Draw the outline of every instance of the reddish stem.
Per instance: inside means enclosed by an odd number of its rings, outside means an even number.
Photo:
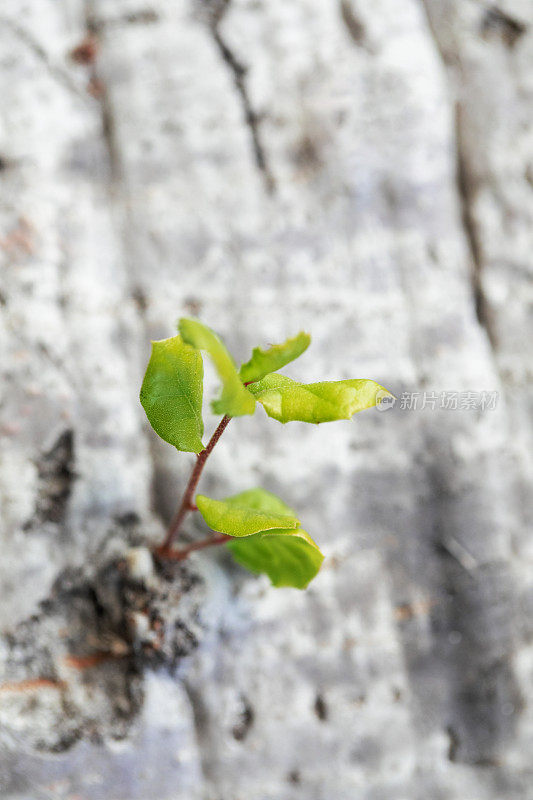
[[[190,477],[179,507],[170,525],[163,543],[156,551],[159,556],[172,558],[177,557],[169,549],[185,518],[190,511],[196,509],[193,498],[204,467],[207,459],[230,421],[231,417],[224,416],[212,436],[206,448],[198,454],[196,463]],[[195,547],[191,545],[176,553],[188,552],[180,558],[186,558],[190,550],[201,549],[198,542]],[[203,540],[213,544],[219,544],[219,541]],[[204,548],[210,544],[203,544]]]
[[[208,547],[223,544],[234,537],[224,534],[218,533],[206,538],[189,544],[179,549],[172,549],[161,547],[157,551],[159,556],[169,559],[176,560],[182,560],[187,559],[191,552],[204,549]]]

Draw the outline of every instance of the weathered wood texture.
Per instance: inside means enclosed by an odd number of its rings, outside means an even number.
[[[533,602],[532,493],[533,11],[530,0],[340,0],[85,0],[3,0],[0,11],[0,338],[2,377],[0,409],[0,624],[0,784],[4,798],[114,800],[422,800],[530,800],[533,796]],[[175,317],[195,313],[214,326],[241,358],[253,347],[308,328],[315,343],[291,373],[303,378],[369,376],[401,392],[498,391],[496,410],[395,409],[316,429],[296,424],[284,428],[260,414],[233,422],[212,457],[204,488],[222,494],[259,483],[295,505],[329,558],[308,592],[278,591],[233,567],[223,554],[194,557],[201,575],[202,643],[172,678],[147,666],[143,675],[109,667],[103,687],[72,668],[60,640],[74,624],[98,632],[97,605],[92,617],[75,581],[106,555],[121,555],[127,543],[158,540],[191,464],[150,436],[136,395],[151,338],[170,335]],[[74,60],[70,53],[89,33],[91,46]]]

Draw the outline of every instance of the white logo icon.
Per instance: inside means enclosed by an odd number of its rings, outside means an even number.
[[[393,408],[396,402],[396,397],[390,393],[385,390],[379,390],[376,394],[376,407],[378,411],[383,412]]]

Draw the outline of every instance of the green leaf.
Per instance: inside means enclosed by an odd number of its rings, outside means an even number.
[[[196,495],[196,504],[206,523],[215,531],[237,537],[247,537],[260,532],[275,529],[295,529],[300,524],[293,511],[274,495],[259,488],[245,491],[222,501],[218,501],[202,495]]]
[[[300,527],[294,511],[275,495],[257,487],[221,501],[216,501],[201,495],[196,497],[196,503],[206,522],[215,530],[236,537],[234,541],[228,541],[226,545],[238,562],[252,571],[266,573],[274,586],[289,586],[304,589],[317,573],[323,560],[323,555],[311,537]]]
[[[255,410],[255,399],[244,386],[239,376],[234,362],[222,341],[215,332],[197,320],[182,318],[179,322],[178,328],[181,335],[186,343],[200,350],[204,350],[208,353],[214,364],[222,383],[222,392],[220,398],[212,402],[212,408],[214,412],[234,417],[244,415],[253,414]]]
[[[153,428],[162,439],[175,446],[178,450],[199,453],[203,448],[201,437],[203,433],[202,406],[203,382],[203,364],[201,356],[194,348],[184,343],[180,335],[170,338],[152,342],[151,355],[140,392],[140,401]]]
[[[250,385],[249,389],[263,406],[268,415],[283,423],[297,420],[316,424],[324,422],[350,418],[354,413],[378,405],[385,396],[390,396],[389,392],[372,380],[358,379],[302,384],[286,376],[270,374],[258,382]]]
[[[254,348],[250,360],[240,367],[239,375],[243,382],[248,383],[258,381],[270,373],[276,371],[297,358],[306,350],[310,343],[311,339],[310,335],[305,332],[301,332],[295,336],[287,340],[282,344],[274,345],[265,350]]]
[[[288,530],[275,530],[232,541],[228,541],[226,545],[237,562],[254,572],[267,574],[274,586],[279,587],[285,586],[304,589],[319,571],[324,557],[316,544],[302,528]]]
[[[323,555],[308,533],[299,527],[266,530],[247,537],[229,541],[226,545],[236,560],[243,566],[253,571],[266,573],[274,586],[290,586],[302,589],[306,587],[318,571],[323,560]],[[291,515],[295,518],[294,511],[276,496],[262,489],[254,489],[230,499],[231,501],[245,502],[247,506],[264,513]]]

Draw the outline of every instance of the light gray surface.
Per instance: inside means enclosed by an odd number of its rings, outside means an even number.
[[[211,459],[203,487],[218,495],[259,484],[279,493],[296,508],[328,557],[321,574],[306,593],[270,589],[265,580],[246,576],[222,555],[196,556],[193,566],[201,572],[202,643],[172,678],[146,667],[143,701],[117,742],[114,712],[86,709],[95,735],[55,754],[57,715],[73,713],[63,697],[90,704],[77,678],[53,661],[64,652],[44,625],[35,636],[35,659],[13,661],[10,636],[0,646],[3,683],[38,677],[45,652],[49,670],[69,686],[0,691],[0,781],[9,800],[135,800],[301,800],[531,800],[533,732],[532,569],[532,410],[533,14],[529,0],[509,0],[494,6],[473,0],[343,0],[233,0],[229,3],[153,0],[147,6],[128,0],[5,0],[0,11],[0,239],[0,343],[3,373],[0,409],[1,627],[17,639],[64,571],[123,553],[126,542],[158,540],[191,463],[151,437],[136,397],[151,338],[170,335],[175,317],[193,312],[220,331],[237,356],[303,328],[313,332],[313,347],[290,371],[300,379],[373,377],[395,392],[498,391],[496,411],[444,410],[369,412],[337,425],[282,427],[261,413],[233,422]],[[90,26],[96,31],[99,52],[94,66],[75,64],[69,56]]]

